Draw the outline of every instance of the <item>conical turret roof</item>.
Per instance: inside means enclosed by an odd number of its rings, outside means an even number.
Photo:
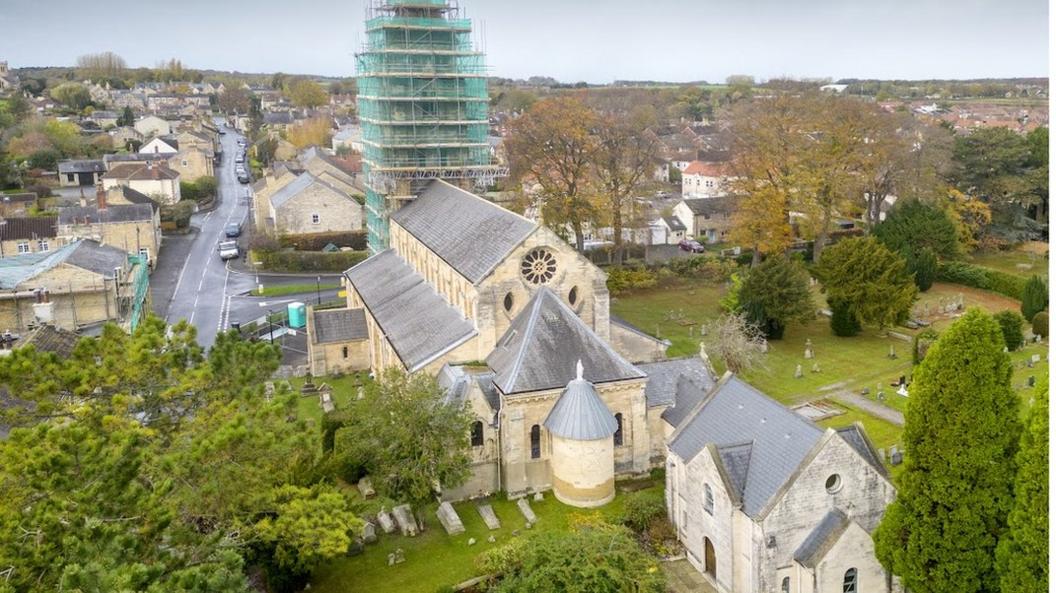
[[[577,377],[569,382],[544,422],[544,426],[554,435],[567,439],[588,441],[611,437],[616,431],[618,426],[614,415],[601,398],[593,384],[583,378],[583,367],[581,362],[577,362]]]

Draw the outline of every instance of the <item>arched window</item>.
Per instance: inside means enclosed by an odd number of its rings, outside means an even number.
[[[781,593],[790,593],[790,577],[785,576],[782,580],[781,585]]]
[[[858,593],[857,582],[857,572],[856,568],[850,568],[845,572],[843,583],[843,593]]]
[[[511,312],[514,305],[514,298],[511,291],[510,293],[507,293],[504,299],[503,305],[506,312]]]
[[[704,484],[704,510],[710,515],[714,515],[714,499],[713,492],[709,484]]]
[[[484,442],[483,427],[483,422],[478,420],[473,423],[471,427],[471,446],[476,447],[483,446]]]
[[[617,429],[613,436],[614,442],[614,446],[622,446],[624,442],[623,429],[623,418],[622,413],[615,414],[615,418],[617,425]]]
[[[539,459],[541,456],[541,443],[540,426],[537,424],[532,426],[530,436],[531,458],[534,459]]]
[[[570,291],[568,297],[569,303],[574,306],[578,300],[578,287],[573,287]]]

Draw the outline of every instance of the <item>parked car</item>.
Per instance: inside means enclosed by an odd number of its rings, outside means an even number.
[[[684,251],[695,253],[703,253],[705,250],[704,246],[699,243],[698,241],[690,239],[683,239],[678,244],[680,249]]]
[[[250,183],[250,179],[247,173],[242,173],[238,175],[238,179],[239,183],[244,184],[248,184]]]
[[[231,238],[236,238],[240,236],[242,231],[241,223],[236,222],[232,222],[225,225],[224,230],[226,237]]]
[[[219,243],[218,249],[221,260],[225,260],[239,258],[240,252],[237,242],[233,241],[224,241]]]

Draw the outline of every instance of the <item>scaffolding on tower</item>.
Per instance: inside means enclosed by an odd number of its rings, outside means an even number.
[[[496,163],[489,142],[487,68],[483,53],[474,49],[471,36],[473,27],[454,0],[374,0],[366,10],[366,44],[356,56],[358,94],[357,105],[363,133],[363,168],[367,181],[367,219],[369,248],[376,253],[388,247],[388,217],[395,209],[416,195],[430,179],[444,179],[465,187],[487,188],[509,171]]]

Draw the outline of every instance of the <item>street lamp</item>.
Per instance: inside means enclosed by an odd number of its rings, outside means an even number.
[[[321,276],[317,276],[317,305],[321,305],[321,293],[320,288]]]
[[[273,313],[271,309],[269,309],[268,312],[269,337],[270,343],[273,344],[274,342],[274,333],[272,319],[272,315]]]

